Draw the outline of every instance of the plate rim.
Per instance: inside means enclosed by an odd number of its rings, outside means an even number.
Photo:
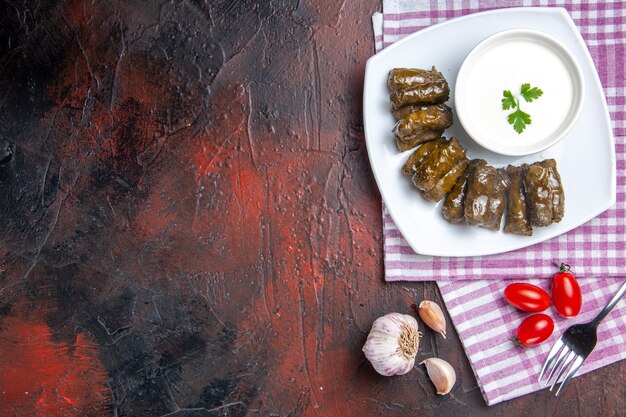
[[[389,214],[402,236],[416,254],[429,256],[446,257],[467,257],[492,255],[510,252],[532,246],[569,232],[583,225],[615,205],[616,201],[616,159],[614,134],[609,112],[605,93],[598,74],[596,65],[582,36],[566,9],[562,7],[513,7],[484,11],[460,16],[419,30],[395,42],[369,58],[366,63],[365,68],[363,98],[364,133],[368,157],[377,186]],[[514,14],[519,12],[534,13],[540,14],[547,13],[561,15],[574,34],[573,38],[582,48],[584,57],[593,70],[590,81],[594,82],[594,87],[599,90],[604,98],[601,103],[604,122],[609,127],[610,159],[610,171],[611,175],[610,196],[607,202],[586,216],[581,217],[580,222],[570,228],[562,230],[556,230],[552,233],[548,233],[542,240],[528,244],[524,244],[503,250],[494,249],[468,250],[462,253],[449,254],[434,250],[429,250],[406,236],[403,226],[398,225],[395,211],[389,203],[389,196],[383,188],[374,162],[372,145],[369,143],[374,139],[369,139],[367,118],[368,96],[367,82],[372,76],[372,64],[383,59],[391,51],[401,47],[405,43],[422,34],[466,20],[481,18],[487,15]],[[516,28],[525,28],[516,26]]]

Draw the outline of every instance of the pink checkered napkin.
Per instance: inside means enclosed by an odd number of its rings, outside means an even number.
[[[554,272],[553,259],[573,259],[579,276],[605,276],[626,275],[626,194],[624,190],[626,183],[626,117],[623,55],[626,36],[626,3],[614,3],[574,1],[569,3],[553,2],[548,4],[566,8],[578,26],[599,69],[612,118],[615,135],[618,177],[617,205],[602,215],[577,229],[542,244],[501,255],[467,258],[440,258],[417,255],[410,249],[383,206],[386,281],[409,281],[430,280],[443,276],[455,280],[438,282],[446,306],[464,347],[486,402],[490,405],[541,389],[535,380],[551,346],[567,327],[593,318],[617,290],[625,278],[579,278],[584,297],[583,311],[577,318],[568,320],[557,318],[554,334],[548,341],[532,349],[522,349],[509,342],[517,327],[527,315],[512,308],[503,301],[502,293],[507,284],[502,278],[505,270],[507,279],[534,276],[549,277]],[[446,1],[445,3],[425,0],[383,0],[383,12],[372,17],[377,51],[421,28],[458,16],[500,7],[520,5],[509,2]],[[580,369],[581,374],[626,358],[626,302],[622,301],[601,325],[598,346]],[[600,262],[594,261],[597,248],[591,242],[602,242],[603,247],[610,248],[611,257]],[[549,279],[536,279],[527,281],[548,289]],[[546,2],[532,1],[524,4],[545,7]],[[559,317],[552,311],[552,317]]]

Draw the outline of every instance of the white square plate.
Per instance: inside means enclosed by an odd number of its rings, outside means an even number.
[[[501,253],[535,244],[566,232],[588,221],[615,204],[616,166],[613,133],[602,87],[592,59],[580,34],[566,11],[560,8],[513,8],[484,12],[465,16],[426,28],[397,42],[370,58],[366,66],[364,93],[364,129],[369,157],[378,186],[391,217],[414,251],[421,254],[437,256],[474,256]],[[455,124],[444,133],[448,137],[455,136],[467,149],[470,158],[482,158],[497,167],[552,158],[556,159],[565,191],[565,215],[561,222],[544,228],[535,228],[531,237],[513,235],[460,224],[450,224],[441,216],[441,205],[424,200],[408,179],[401,172],[401,167],[411,152],[398,152],[392,132],[395,121],[390,111],[389,92],[386,82],[389,71],[397,67],[429,68],[434,65],[447,79],[451,89],[451,98],[448,104],[454,109],[453,94],[456,76],[464,58],[477,43],[496,32],[515,28],[532,29],[544,32],[561,41],[569,50],[580,65],[586,89],[582,113],[569,134],[556,145],[541,153],[525,157],[507,157],[490,152],[476,144],[463,130],[455,116]]]

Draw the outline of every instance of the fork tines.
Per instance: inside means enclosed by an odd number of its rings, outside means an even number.
[[[557,397],[563,388],[576,373],[584,360],[582,356],[575,353],[561,337],[555,344],[551,350],[542,369],[538,379],[539,384],[548,369],[552,367],[544,384],[547,388],[551,380],[550,392],[560,380],[561,384],[556,393]],[[555,374],[556,378],[552,379]]]

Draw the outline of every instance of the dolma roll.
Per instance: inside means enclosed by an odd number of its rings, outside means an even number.
[[[416,135],[419,135],[425,131],[432,130],[442,130],[451,126],[453,122],[452,109],[444,104],[438,104],[430,106],[423,106],[408,115],[404,118],[397,122],[392,131],[397,137],[404,138]]]
[[[428,84],[405,90],[396,90],[391,92],[390,96],[391,104],[392,102],[391,111],[393,112],[405,106],[421,104],[435,104],[442,103],[448,100],[450,90],[447,82],[446,81]]]
[[[418,167],[413,177],[413,182],[416,187],[423,191],[427,191],[434,187],[437,183],[457,162],[465,157],[465,150],[460,144],[456,138],[452,138],[444,144],[438,146],[429,153]]]
[[[396,68],[390,71],[388,75],[388,86],[390,90],[401,90],[419,87],[428,84],[446,81],[442,74],[435,69],[433,66],[431,70],[408,68]]]
[[[477,166],[484,166],[488,163],[482,159],[475,159],[470,161],[468,167],[460,177],[446,196],[442,209],[442,215],[449,223],[460,223],[464,218],[464,201],[467,188],[468,177],[469,177]]]
[[[553,222],[557,223],[561,221],[564,215],[565,206],[564,205],[565,199],[563,186],[561,180],[560,175],[557,169],[557,162],[553,159],[548,159],[539,163],[549,170],[549,183],[551,188],[552,196]]]
[[[544,227],[561,220],[564,214],[564,191],[561,182],[560,176],[557,171],[556,162],[553,158],[543,161],[534,163],[530,165],[524,165],[524,189],[527,201],[530,222],[532,226]]]
[[[506,192],[507,212],[506,210],[504,232],[528,236],[532,236],[532,228],[530,224],[524,191],[523,176],[523,168],[510,165],[506,169],[509,180],[509,184]]]
[[[452,111],[447,105],[443,104],[421,107],[416,111],[411,113],[401,120],[396,123],[393,130],[399,148],[403,149],[417,146],[418,144],[426,142],[440,136],[444,130],[452,125]]]
[[[433,67],[432,70],[397,68],[389,72],[388,85],[392,92],[390,97],[392,104],[392,112],[406,106],[422,104],[434,104],[441,103],[448,100],[450,90],[447,82],[441,73]]]
[[[431,189],[422,193],[423,197],[427,200],[437,202],[444,198],[444,197],[451,189],[459,178],[466,170],[470,160],[464,157],[460,160],[442,177],[439,180]]]
[[[395,137],[395,139],[398,150],[403,152],[414,148],[420,145],[441,137],[444,131],[443,129],[441,130],[427,130],[419,135],[415,135],[404,138]]]
[[[411,113],[412,113],[419,110],[425,106],[421,105],[410,105],[408,106],[402,107],[392,112],[392,113],[397,121],[403,119]]]
[[[445,139],[441,138],[431,141],[427,142],[420,146],[412,153],[403,166],[402,171],[404,175],[408,175],[412,176],[415,172],[419,165],[432,149],[441,144],[445,143]]]
[[[468,180],[468,186],[464,204],[464,216],[467,224],[479,226],[492,230],[499,230],[505,206],[505,193],[507,185],[507,179],[505,170],[498,170],[491,166],[477,166]]]

